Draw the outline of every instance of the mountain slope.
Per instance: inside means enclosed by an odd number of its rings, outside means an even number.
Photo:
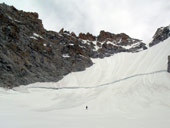
[[[39,33],[34,30],[26,29],[27,24],[21,26],[29,31],[30,35],[25,33],[19,32],[19,37],[26,36],[22,39],[28,39],[28,42],[24,42],[19,39],[15,40],[11,35],[11,30],[13,34],[13,29],[8,31],[7,23],[15,28],[19,19],[12,20],[6,16],[16,9],[5,5],[0,9],[0,15],[5,21],[0,25],[2,33],[0,40],[0,64],[1,82],[1,86],[11,86],[10,82],[14,82],[14,86],[22,84],[23,77],[26,77],[27,83],[38,82],[25,86],[13,87],[12,89],[0,88],[0,127],[5,128],[31,128],[35,127],[46,128],[48,127],[53,128],[59,127],[60,128],[111,128],[115,127],[118,128],[169,128],[170,126],[170,75],[167,71],[167,67],[170,62],[169,56],[170,52],[170,38],[164,38],[158,43],[152,47],[145,50],[145,46],[141,41],[131,38],[124,34],[115,34],[101,31],[99,36],[94,36],[89,33],[85,34],[82,33],[77,36],[62,29],[59,33],[46,31]],[[34,71],[30,78],[21,74],[21,81],[17,82],[15,80],[7,81],[18,76],[10,70],[20,68],[25,60],[20,59],[20,53],[25,48],[33,52],[30,56],[26,57],[34,68],[27,69],[28,67],[23,67],[29,72]],[[28,17],[32,17],[31,19],[36,21],[37,13],[16,12],[16,16],[21,13]],[[44,50],[48,45],[52,45],[51,49],[53,54]],[[18,59],[19,66],[15,68],[16,64],[13,64],[13,57]],[[13,48],[9,50],[8,46],[13,44],[17,44],[17,49]],[[41,59],[36,59],[40,56],[47,60],[41,65]],[[34,48],[33,46],[42,43],[41,45]],[[61,73],[61,67],[66,70]],[[160,37],[163,33],[156,34]],[[47,62],[48,67],[43,67]],[[4,12],[4,8],[10,12]],[[54,72],[59,70],[58,75]],[[59,81],[57,82],[46,82],[48,81]],[[88,106],[88,110],[86,110],[85,106]],[[74,64],[71,62],[80,62]],[[3,32],[5,27],[5,35]],[[66,61],[69,64],[65,65]],[[3,66],[6,66],[5,71]],[[67,71],[67,66],[70,66]],[[58,65],[59,61],[61,65]],[[55,67],[57,64],[58,68]],[[13,75],[10,77],[6,76]],[[61,79],[64,75],[65,77]]]
[[[94,66],[93,64],[93,66],[86,69],[86,71],[72,73],[66,76],[63,79],[56,83],[51,84],[51,87],[62,87],[66,86],[67,87],[74,86],[78,87],[79,86],[85,86],[87,87],[92,86],[96,86],[102,84],[108,83],[124,78],[138,74],[149,73],[155,72],[158,71],[167,71],[168,60],[168,56],[170,52],[168,48],[170,43],[170,39],[169,39],[153,47],[144,51],[142,51],[138,53],[120,53],[110,57],[102,59],[93,59]],[[43,85],[48,86],[45,84],[47,83],[42,83],[42,87]]]
[[[147,48],[146,47],[145,44],[140,40],[132,38],[127,35],[123,33],[119,34],[114,34],[109,32],[101,31],[98,36],[94,36],[88,32],[87,34],[81,33],[77,37],[74,32],[69,32],[62,29],[58,32],[48,31],[44,29],[42,22],[38,17],[38,14],[33,12],[25,12],[21,10],[17,10],[15,7],[4,4],[0,4],[0,75],[0,87],[8,87],[10,88],[21,85],[25,85],[36,82],[48,82],[52,81],[55,82],[63,78],[63,77],[71,72],[82,71],[93,64],[90,58],[102,58],[107,57],[114,54],[122,52],[137,52]]]
[[[1,112],[0,121],[1,121],[0,126],[11,128],[25,127],[24,128],[36,127],[47,128],[45,127],[79,128],[79,127],[84,128],[88,127],[91,128],[99,128],[108,127],[106,128],[119,127],[127,128],[136,127],[143,127],[148,128],[152,127],[157,128],[169,128],[170,124],[170,112],[169,108],[170,104],[169,100],[170,96],[170,75],[166,72],[167,64],[167,57],[170,52],[168,48],[170,44],[170,39],[169,39],[149,49],[138,53],[122,53],[103,59],[93,59],[94,65],[81,72],[76,72],[70,74],[62,80],[56,83],[38,83],[26,86],[21,86],[7,91],[1,88],[0,98],[1,102],[0,108]],[[85,110],[85,105],[89,105],[89,109]],[[104,84],[104,86],[96,86]],[[115,84],[114,81],[118,81]],[[66,86],[67,88],[61,88]],[[56,89],[60,87],[61,89]]]

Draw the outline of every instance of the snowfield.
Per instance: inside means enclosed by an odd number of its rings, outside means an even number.
[[[170,73],[166,73],[167,67],[168,55],[170,55],[170,39],[169,39],[147,50],[136,53],[120,53],[104,59],[93,59],[94,65],[84,71],[71,73],[65,77],[60,81],[56,83],[37,83],[26,86],[21,86],[12,90],[6,90],[0,87],[0,128],[79,128],[170,128]],[[88,110],[85,109],[86,105],[88,106]]]

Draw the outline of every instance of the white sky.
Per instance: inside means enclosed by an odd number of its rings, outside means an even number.
[[[40,17],[42,20],[45,28],[49,30],[59,31],[62,27],[69,31],[73,31],[77,34],[80,32],[89,32],[96,35],[102,30],[109,31],[113,33],[120,33],[124,32],[132,37],[144,40],[145,41],[150,41],[157,28],[162,26],[166,26],[170,24],[170,0],[0,0],[0,2],[4,2],[9,5],[14,5],[17,9],[21,9],[25,11],[31,11],[38,12]]]

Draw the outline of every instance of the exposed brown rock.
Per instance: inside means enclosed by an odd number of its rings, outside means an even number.
[[[60,34],[64,33],[64,28],[62,28],[59,32]]]
[[[117,38],[121,38],[122,40],[126,40],[131,37],[129,37],[129,36],[124,33],[121,33],[116,35]]]
[[[80,33],[78,37],[79,38],[85,40],[95,41],[96,39],[96,37],[89,33],[83,34],[85,33]]]
[[[15,11],[17,11],[17,9],[13,6],[10,7]]]
[[[102,30],[101,32],[100,30],[100,34],[97,36],[97,40],[101,42],[106,40],[107,38],[109,41],[113,41],[111,40],[115,39],[115,34],[109,33],[111,32],[106,32]]]
[[[124,33],[119,34],[115,34],[108,32],[106,32],[102,30],[101,32],[100,30],[100,33],[98,37],[97,36],[98,41],[102,42],[103,41],[119,41],[121,38],[121,42],[123,43],[128,41],[126,40],[130,38],[130,37]]]
[[[38,17],[38,13],[32,12],[26,12],[24,13],[26,17],[27,16],[37,19],[38,19],[39,15]]]
[[[75,33],[73,32],[71,32],[71,34],[73,37],[77,37]]]

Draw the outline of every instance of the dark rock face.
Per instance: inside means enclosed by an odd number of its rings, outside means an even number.
[[[26,85],[35,82],[48,82],[57,81],[61,79],[66,75],[71,72],[82,71],[93,64],[90,58],[95,58],[99,57],[101,58],[105,57],[121,52],[137,52],[146,48],[145,44],[139,40],[131,38],[125,34],[114,34],[107,32],[101,31],[97,37],[89,33],[85,34],[81,33],[78,37],[74,32],[71,33],[62,29],[61,29],[59,33],[45,30],[40,19],[38,19],[38,13],[26,12],[19,10],[12,6],[9,6],[4,4],[0,4],[0,87],[8,87],[10,88],[21,85]]]
[[[168,56],[168,68],[167,70],[170,74],[170,56]]]
[[[43,27],[41,20],[37,19],[39,14],[35,13],[25,12],[16,10],[14,7],[11,7],[1,3],[0,8],[0,75],[0,87],[12,87],[20,85],[25,85],[34,82],[53,81],[57,81],[61,79],[65,75],[73,71],[81,71],[86,69],[84,68],[91,66],[92,62],[90,58],[86,53],[81,47],[77,44],[82,43],[75,37],[63,32],[62,34],[50,31],[46,31]]]
[[[154,36],[153,35],[153,39],[152,42],[148,45],[151,47],[165,40],[170,37],[170,26],[166,26],[168,27],[164,27],[158,28]]]

